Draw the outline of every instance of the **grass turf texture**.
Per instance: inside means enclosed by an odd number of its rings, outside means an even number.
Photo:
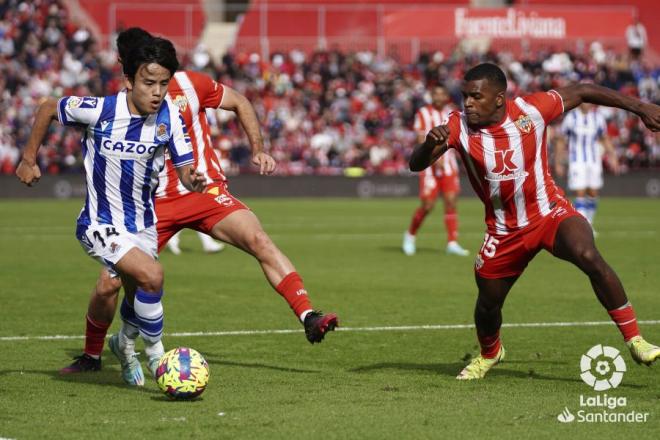
[[[634,365],[614,326],[503,329],[508,358],[481,382],[463,383],[454,379],[469,354],[477,354],[476,338],[472,329],[335,332],[320,345],[310,346],[285,302],[270,288],[252,257],[230,248],[217,255],[204,255],[195,234],[185,231],[182,240],[183,256],[161,255],[166,277],[164,302],[166,333],[242,330],[297,329],[298,333],[227,336],[165,336],[166,349],[185,345],[199,350],[210,363],[211,383],[201,399],[191,402],[170,402],[150,379],[144,389],[130,389],[121,382],[118,363],[105,347],[103,372],[63,377],[56,373],[82,349],[83,339],[7,340],[8,336],[83,335],[87,301],[100,266],[85,255],[72,232],[81,201],[1,201],[0,210],[0,297],[2,308],[0,338],[0,438],[117,438],[121,436],[172,438],[393,438],[473,438],[480,435],[498,438],[612,438],[633,433],[636,439],[655,438],[660,427],[660,364],[650,368]],[[348,199],[259,199],[247,201],[277,244],[295,263],[317,308],[339,313],[342,325],[349,328],[441,324],[471,324],[475,290],[472,272],[473,256],[483,240],[482,206],[473,198],[460,201],[461,243],[472,251],[469,259],[444,256],[444,233],[440,206],[420,229],[417,256],[407,258],[400,252],[401,237],[418,202],[413,199],[362,200]],[[659,320],[660,205],[655,200],[603,199],[596,218],[599,249],[620,276],[641,320]],[[511,292],[504,311],[504,322],[607,321],[608,317],[592,293],[588,279],[575,268],[542,252],[532,263]],[[651,412],[646,424],[580,423],[560,424],[555,417],[566,407],[576,415],[580,395],[596,396],[579,378],[579,356],[598,343],[620,348],[628,368],[621,386],[607,395],[627,397],[626,411]],[[648,340],[660,343],[660,325],[641,327]]]

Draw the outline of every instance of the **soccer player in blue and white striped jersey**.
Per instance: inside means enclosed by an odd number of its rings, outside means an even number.
[[[40,179],[40,171],[36,161],[37,153],[52,120],[57,119],[64,125],[81,127],[85,132],[82,142],[87,184],[87,197],[77,221],[76,237],[90,256],[98,260],[114,274],[121,276],[127,297],[134,298],[131,319],[133,326],[123,326],[121,331],[110,340],[110,347],[121,362],[123,379],[131,385],[144,385],[144,377],[133,346],[138,330],[145,342],[145,352],[149,358],[162,355],[163,310],[161,303],[164,272],[157,260],[157,239],[154,197],[158,182],[158,175],[164,164],[166,150],[175,166],[180,180],[187,190],[201,192],[205,185],[204,176],[194,170],[192,148],[178,109],[171,101],[165,99],[169,82],[178,67],[175,48],[167,39],[155,38],[152,45],[133,48],[125,61],[126,90],[112,96],[100,97],[84,97],[68,96],[57,100],[48,98],[39,106],[31,135],[16,173],[21,181],[30,186]]]
[[[602,157],[601,144],[608,156],[613,172],[618,172],[618,163],[616,153],[607,132],[605,119],[592,104],[583,104],[566,115],[561,126],[562,137],[557,140],[555,157],[556,173],[560,176],[564,176],[564,165],[567,155],[568,163],[568,186],[576,195],[574,202],[575,207],[592,225],[596,210],[598,191],[603,186],[602,169]],[[569,149],[566,155],[566,143]]]

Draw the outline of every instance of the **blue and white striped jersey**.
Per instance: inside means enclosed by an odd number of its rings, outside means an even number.
[[[129,110],[126,92],[122,91],[116,95],[101,97],[84,97],[70,96],[61,98],[58,103],[58,118],[63,125],[83,127],[86,131],[81,142],[86,173],[87,193],[85,204],[78,218],[78,225],[109,224],[134,233],[155,225],[154,195],[158,184],[158,175],[164,164],[166,147],[174,165],[180,167],[194,162],[191,144],[178,109],[167,97],[156,113],[143,117],[132,115]]]
[[[599,140],[606,134],[606,122],[603,116],[597,110],[592,110],[585,114],[579,109],[574,109],[565,116],[561,126],[561,132],[568,138],[569,164],[591,163],[593,164],[601,162],[602,157]]]

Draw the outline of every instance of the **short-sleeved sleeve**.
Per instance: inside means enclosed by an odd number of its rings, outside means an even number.
[[[186,165],[193,164],[194,160],[191,143],[182,117],[175,107],[170,108],[170,115],[171,133],[168,145],[171,160],[174,166],[178,168]]]
[[[196,72],[191,72],[187,71],[186,73],[190,79],[200,102],[200,108],[219,108],[222,103],[224,95],[224,86],[207,75]]]
[[[546,125],[558,117],[563,113],[564,109],[563,101],[561,96],[556,90],[551,90],[547,92],[540,92],[534,93],[523,98],[528,103],[534,106],[540,113],[545,121]]]
[[[84,96],[86,97],[70,96],[66,96],[58,100],[57,112],[58,119],[63,125],[70,126],[87,126],[96,124],[103,108],[103,98]]]
[[[414,118],[414,122],[413,127],[414,131],[418,132],[418,133],[422,131],[423,129],[422,117],[419,111],[417,111]]]

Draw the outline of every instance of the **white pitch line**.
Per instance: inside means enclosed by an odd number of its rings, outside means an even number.
[[[401,331],[436,330],[473,329],[475,324],[440,324],[438,325],[381,326],[377,327],[340,327],[335,330],[345,332],[368,332]],[[180,332],[166,333],[165,336],[172,337],[229,336],[284,334],[301,333],[303,329],[274,329],[270,330],[243,330],[227,331],[205,332]],[[520,323],[504,323],[501,327],[508,328],[541,328],[564,327],[580,327],[613,325],[613,321],[587,321],[585,322],[554,322]],[[44,336],[10,336],[0,337],[0,341],[52,340],[67,340],[84,339],[83,335],[48,335]],[[660,320],[647,320],[638,322],[643,325],[660,325]]]

